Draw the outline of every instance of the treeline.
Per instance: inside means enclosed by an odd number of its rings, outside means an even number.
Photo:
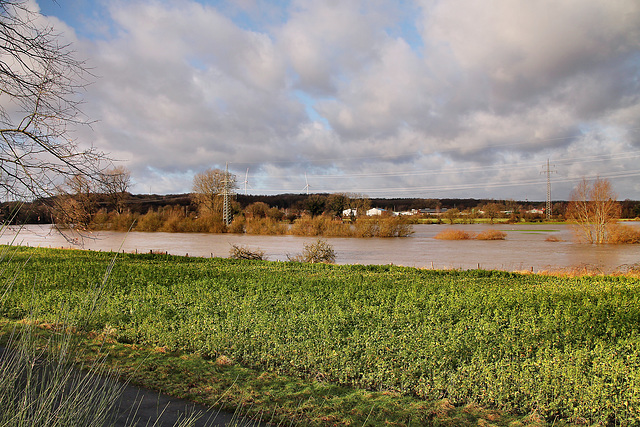
[[[526,202],[509,200],[475,199],[377,198],[362,198],[361,209],[377,208],[398,212],[429,209],[433,212],[442,212],[442,218],[446,221],[446,211],[455,210],[448,215],[453,217],[453,212],[474,216],[489,205],[498,217],[504,216],[530,220],[542,219],[542,214],[526,214],[533,209],[544,207],[544,202]],[[323,193],[315,194],[247,195],[237,194],[231,202],[232,215],[237,216],[250,206],[259,203],[280,212],[274,215],[291,222],[306,213],[315,216],[323,214],[339,216],[343,210],[351,207],[346,200],[351,200],[350,196]],[[162,195],[125,193],[122,198],[121,212],[134,217],[140,217],[153,212],[161,216],[180,211],[186,216],[198,216],[199,207],[191,193],[182,194]],[[6,224],[49,224],[58,221],[56,212],[62,209],[59,198],[78,199],[78,195],[68,194],[60,196],[39,199],[32,202],[5,202],[0,204],[0,221]],[[89,211],[92,223],[99,212],[102,218],[118,211],[115,207],[111,195],[104,193],[92,193]],[[628,200],[621,201],[621,218],[640,218],[640,201]],[[560,220],[564,219],[568,201],[553,201],[552,206],[552,217]]]

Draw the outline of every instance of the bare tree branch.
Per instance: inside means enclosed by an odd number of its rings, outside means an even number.
[[[68,44],[60,44],[60,38],[52,27],[42,26],[39,14],[31,10],[26,0],[0,0],[0,187],[8,198],[20,199],[25,197],[50,195],[65,177],[81,175],[93,178],[98,177],[102,161],[106,161],[105,155],[92,147],[84,148],[70,136],[71,127],[81,124],[89,124],[79,108],[82,102],[77,93],[86,86],[89,74],[83,62],[75,59],[74,52]]]

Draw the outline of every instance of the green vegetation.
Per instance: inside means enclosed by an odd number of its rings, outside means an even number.
[[[104,289],[99,285],[113,255],[102,253],[20,248],[6,266],[25,265],[3,299],[0,314],[15,321],[28,316],[34,306],[40,309],[40,322],[55,322],[63,312],[83,333],[109,339],[114,345],[130,349],[155,348],[160,352],[230,370],[246,369],[279,383],[280,389],[296,394],[299,410],[277,408],[282,397],[249,396],[277,416],[295,413],[303,424],[379,425],[392,418],[395,425],[438,423],[452,415],[451,405],[468,415],[470,408],[491,408],[502,411],[499,424],[507,426],[508,413],[516,417],[515,426],[541,417],[552,423],[640,425],[640,279],[622,276],[560,277],[485,271],[437,271],[388,266],[354,266],[217,259],[182,258],[165,255],[121,255]],[[157,381],[169,381],[181,372],[168,369],[156,358]],[[405,402],[403,418],[397,419],[381,397]],[[93,310],[81,309],[90,289],[97,288],[100,294]],[[209,393],[197,384],[183,384],[186,393],[197,399]],[[332,400],[330,409],[319,410],[322,401]],[[461,418],[446,425],[463,425]],[[333,392],[346,397],[336,402]],[[9,267],[2,274],[13,277]]]
[[[77,326],[67,322],[69,318],[62,311],[57,321],[53,323],[36,324],[32,319],[38,317],[39,308],[32,305],[30,314],[23,319],[10,321],[0,317],[0,425],[7,427],[39,426],[64,427],[73,425],[103,427],[117,425],[134,426],[139,424],[138,410],[143,398],[125,402],[121,400],[126,385],[118,380],[118,371],[114,365],[107,362],[102,352],[86,358],[86,342],[78,339]],[[4,301],[15,280],[23,271],[23,265],[6,261],[15,255],[15,250],[4,246],[0,252],[0,264],[3,270],[0,303]],[[199,411],[179,414],[175,424],[185,427],[193,425],[203,416]],[[84,309],[88,310],[96,303],[91,299],[84,299]],[[159,422],[163,408],[159,407],[155,415]],[[95,295],[97,287],[87,293]],[[94,348],[101,349],[102,345],[98,343]],[[147,420],[152,423],[154,414]]]

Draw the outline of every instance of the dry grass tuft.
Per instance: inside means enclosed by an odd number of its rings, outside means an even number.
[[[462,230],[450,229],[446,229],[435,236],[436,239],[445,240],[469,240],[474,238],[473,234]]]
[[[492,229],[481,232],[476,237],[477,240],[505,240],[507,234],[504,232],[498,230]]]
[[[443,400],[436,402],[435,407],[433,413],[436,417],[441,418],[448,417],[455,408],[453,404],[447,399],[443,399]]]
[[[234,361],[230,358],[224,355],[220,355],[216,360],[215,364],[216,363],[219,366],[230,366],[234,365]]]
[[[630,264],[625,264],[618,266],[612,274],[615,275],[621,275],[633,277],[640,277],[640,262],[636,263]]]
[[[550,242],[562,242],[563,240],[555,236],[548,236],[545,240],[545,241]]]
[[[604,275],[605,273],[601,268],[595,265],[591,264],[583,263],[575,266],[564,268],[552,270],[543,270],[538,272],[537,274],[549,276],[560,277],[572,277],[593,276]]]

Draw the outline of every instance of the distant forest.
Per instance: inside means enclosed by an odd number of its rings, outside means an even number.
[[[536,208],[541,209],[545,207],[546,201],[523,201],[467,198],[463,199],[447,198],[437,199],[415,198],[370,198],[370,206],[397,212],[425,209],[443,210],[456,208],[461,211],[475,209],[487,204],[494,204],[503,205],[506,209],[529,210]],[[5,202],[0,205],[0,220],[4,223],[18,224],[37,223],[51,223],[52,216],[50,207],[54,199],[45,198],[30,202]],[[182,207],[187,212],[194,212],[198,209],[190,193],[170,195],[138,194],[127,194],[125,201],[125,209],[130,212],[143,215],[150,211],[168,207]],[[249,195],[238,194],[233,198],[237,208],[241,210],[256,202],[262,202],[270,206],[287,212],[298,213],[306,209],[307,201],[312,197],[327,197],[331,194],[318,193],[309,194]],[[640,218],[640,201],[627,200],[620,202],[622,207],[621,218]],[[552,202],[554,215],[563,216],[568,202],[560,200]],[[106,208],[110,205],[107,195],[97,194],[96,198],[97,208]]]

